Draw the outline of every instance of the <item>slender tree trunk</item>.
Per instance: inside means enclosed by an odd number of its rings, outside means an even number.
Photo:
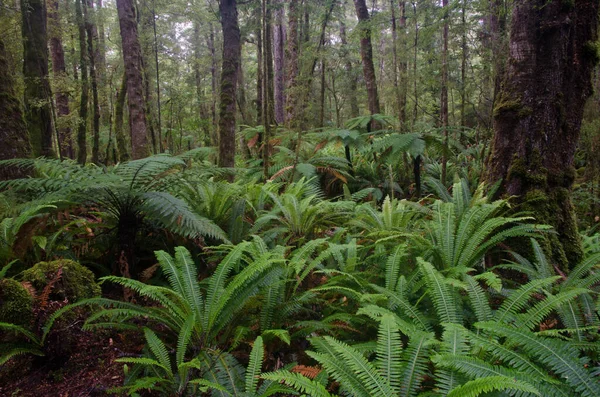
[[[359,22],[357,26],[357,31],[359,32],[361,53],[361,57],[363,65],[363,73],[367,90],[369,112],[372,114],[376,114],[381,112],[377,88],[377,84],[374,66],[371,38],[371,21],[366,4],[365,0],[354,0],[354,4]]]
[[[321,57],[321,61],[320,88],[320,101],[319,111],[320,109],[319,118],[319,123],[317,127],[324,127],[325,111],[325,105],[326,83],[325,75],[326,73],[326,62],[324,58],[325,57]]]
[[[468,50],[467,43],[467,33],[466,14],[467,0],[462,0],[461,15],[462,29],[461,40],[461,94],[461,127],[464,127],[466,124],[466,104],[467,100],[466,87],[466,72],[468,55],[467,50]]]
[[[219,143],[218,135],[217,114],[216,107],[217,99],[217,83],[218,79],[217,74],[217,64],[215,44],[215,38],[213,26],[214,25],[210,24],[210,33],[208,39],[208,47],[211,54],[211,86],[212,90],[211,99],[211,117],[212,125],[211,142],[212,146],[217,146]]]
[[[274,78],[275,104],[275,120],[277,124],[283,124],[285,120],[285,103],[284,90],[285,86],[284,77],[284,53],[285,31],[285,26],[283,22],[284,12],[283,2],[279,0],[277,4],[278,7],[275,12],[274,41],[274,61],[275,65]]]
[[[93,0],[86,0],[82,3],[87,37],[87,44],[92,95],[92,119],[93,131],[92,156],[91,161],[95,164],[99,164],[99,142],[100,112],[98,94],[98,83],[96,71],[96,61],[98,53],[94,48],[94,45],[98,46],[98,41],[93,39],[95,35],[97,40],[97,32],[94,24],[93,23]]]
[[[256,84],[257,82],[256,90],[257,94],[256,101],[256,111],[257,123],[263,123],[263,92],[262,94],[263,86],[263,68],[264,64],[263,57],[263,50],[264,42],[263,44],[262,25],[262,11],[259,9],[256,14],[257,20],[257,28],[256,32],[257,36],[257,77]],[[260,147],[262,143],[262,133],[258,140],[258,146]]]
[[[80,164],[85,164],[87,160],[87,122],[88,106],[89,92],[88,69],[88,63],[87,58],[89,54],[87,50],[85,25],[82,7],[82,0],[76,0],[75,4],[76,16],[79,34],[80,58],[81,84],[81,91],[77,137],[78,148],[77,161]]]
[[[400,124],[403,117],[402,116],[402,110],[401,95],[399,83],[399,77],[398,42],[398,38],[396,16],[395,4],[394,0],[390,0],[391,19],[392,35],[392,72],[394,91],[396,98],[397,113]]]
[[[15,81],[7,59],[7,52],[2,38],[0,36],[0,160],[19,158],[28,158],[31,154],[31,149],[26,126],[23,117],[21,109],[20,102],[17,98],[15,90]],[[24,176],[21,170],[3,167],[0,170],[0,180]]]
[[[127,74],[127,96],[129,112],[129,119],[133,159],[138,159],[147,156],[150,152],[148,144],[147,129],[147,125],[144,102],[142,70],[142,57],[140,45],[138,37],[138,30],[134,4],[132,0],[117,0],[117,8],[121,33],[125,73]]]
[[[340,37],[342,48],[342,56],[345,62],[344,67],[347,75],[348,81],[348,90],[347,95],[349,99],[350,105],[350,117],[354,118],[359,116],[359,108],[356,94],[357,88],[357,78],[355,74],[349,54],[348,47],[346,31],[346,27],[342,19],[340,22]]]
[[[443,135],[444,137],[444,144],[442,160],[441,182],[444,186],[446,183],[447,164],[448,144],[448,68],[447,64],[448,42],[448,29],[449,31],[448,19],[449,9],[448,4],[448,0],[442,0],[443,10],[443,18],[444,20],[442,38],[442,48],[441,61],[442,65],[441,76],[441,98],[440,115]]]
[[[541,0],[517,0],[513,11],[510,38],[510,48],[504,76],[494,109],[494,138],[487,179],[490,184],[502,179],[501,192],[508,196],[518,196],[523,205],[519,209],[532,211],[538,222],[555,226],[556,234],[549,234],[545,247],[551,262],[565,269],[574,266],[581,260],[582,251],[571,201],[571,189],[576,173],[573,164],[585,102],[592,92],[591,75],[598,58],[596,46],[599,4],[597,0],[581,0],[571,3]]]
[[[268,55],[271,51],[270,43],[270,39],[267,32],[269,32],[268,25],[269,25],[268,0],[262,0],[261,3],[262,28],[263,32],[262,48],[263,56],[263,74],[261,91],[262,93],[262,103],[263,107],[262,114],[262,121],[264,129],[263,144],[263,176],[266,181],[269,176],[270,157],[271,115],[272,108],[269,104],[269,89],[270,83],[269,62],[272,58]]]
[[[407,128],[407,111],[406,113],[408,84],[409,84],[407,72],[408,72],[408,64],[407,59],[408,55],[407,50],[406,19],[406,3],[404,0],[400,0],[399,4],[400,8],[400,18],[399,22],[400,32],[399,41],[400,57],[398,66],[399,70],[399,118],[401,131],[405,131]]]
[[[205,97],[202,88],[202,74],[200,68],[200,64],[202,55],[201,53],[200,30],[200,23],[197,16],[194,21],[194,72],[196,88],[197,104],[198,114],[201,120],[201,125],[203,136],[201,139],[207,146],[210,145],[210,128],[208,111],[204,103]],[[161,140],[161,148],[163,148],[162,138]]]
[[[264,42],[263,55],[265,63],[265,67],[264,72],[266,72],[267,76],[264,80],[266,82],[267,92],[266,100],[264,104],[269,107],[268,112],[267,122],[272,125],[275,124],[274,87],[273,49],[272,15],[271,10],[271,0],[266,0],[266,3],[263,16],[265,20],[265,23],[263,29],[263,38]]]
[[[127,89],[127,76],[125,72],[122,78],[120,87],[117,92],[117,97],[115,107],[115,127],[114,127],[119,157],[119,161],[122,162],[130,160],[130,156],[128,151],[126,138],[123,130],[124,112]]]
[[[299,12],[298,5],[298,0],[290,0],[289,5],[287,46],[286,51],[286,78],[287,84],[286,91],[285,121],[287,126],[290,127],[294,116],[295,109],[297,105],[298,92],[297,82],[299,71],[299,39],[298,18]]]
[[[240,32],[238,24],[238,14],[236,0],[220,0],[219,6],[223,36],[223,54],[221,80],[219,127],[219,159],[218,163],[220,167],[235,167],[235,138],[236,116],[236,102],[238,71],[240,64]]]
[[[52,140],[53,129],[52,127],[51,90],[48,78],[48,59],[45,3],[41,0],[22,0],[21,5],[23,48],[23,72],[25,83],[24,97],[25,109],[25,118],[30,138],[31,146],[34,156],[46,156],[53,157]]]
[[[156,86],[157,110],[157,130],[158,150],[160,154],[164,150],[162,142],[162,121],[161,108],[160,85],[159,65],[158,54],[158,45],[156,25],[155,0],[153,0],[152,7],[152,15],[153,37],[153,47],[155,68]]]
[[[59,146],[59,150],[61,158],[74,158],[72,137],[70,128],[67,119],[70,112],[66,84],[66,68],[63,44],[62,43],[62,32],[58,10],[59,6],[58,0],[50,0],[47,2],[48,10],[48,28],[50,39],[50,49],[54,79],[56,83],[55,96],[57,115]]]
[[[417,71],[418,67],[418,54],[419,32],[418,15],[417,10],[417,6],[416,2],[413,2],[413,10],[415,31],[414,35],[413,52],[413,97],[414,95],[413,112],[411,125],[413,128],[417,120],[419,103],[418,100],[418,75]]]
[[[102,125],[110,125],[111,113],[111,107],[109,99],[111,92],[109,87],[110,85],[107,79],[106,56],[106,44],[104,23],[105,13],[102,0],[96,0],[96,22],[98,34],[98,38],[96,50],[96,68],[99,87],[99,101]]]

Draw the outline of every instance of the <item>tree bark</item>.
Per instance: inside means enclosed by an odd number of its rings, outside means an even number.
[[[289,5],[287,46],[286,51],[286,81],[287,83],[286,92],[285,121],[288,128],[294,116],[294,112],[297,105],[298,92],[297,82],[299,71],[299,41],[298,18],[299,13],[298,4],[298,0],[290,0]]]
[[[236,103],[238,72],[240,64],[240,30],[238,24],[238,14],[236,0],[220,0],[219,5],[220,14],[223,36],[223,52],[220,97],[219,132],[219,156],[218,165],[221,167],[235,167],[235,138],[236,116]]]
[[[524,210],[531,210],[538,222],[553,225],[557,233],[548,236],[545,248],[552,262],[565,270],[577,264],[582,255],[575,217],[571,201],[571,189],[575,174],[573,163],[585,102],[592,92],[591,73],[599,58],[596,47],[599,3],[595,0],[579,0],[575,2],[536,0],[520,0],[515,2],[512,19],[508,59],[505,65],[505,73],[494,109],[494,137],[487,178],[490,184],[502,179],[500,192],[508,196],[518,196]]]
[[[119,156],[119,161],[122,162],[130,160],[130,157],[125,136],[123,129],[124,112],[127,87],[127,76],[124,72],[120,87],[117,93],[117,97],[115,107],[115,135],[117,143],[117,148]]]
[[[117,0],[117,7],[122,43],[124,66],[125,72],[127,75],[127,97],[129,112],[129,120],[132,150],[132,159],[139,159],[149,155],[149,149],[147,133],[147,123],[144,104],[142,68],[142,57],[139,39],[138,38],[138,30],[134,5],[132,0]]]
[[[52,138],[53,130],[52,126],[51,91],[49,80],[46,20],[46,9],[43,0],[21,0],[23,51],[23,72],[25,84],[24,96],[25,110],[25,118],[30,138],[31,146],[34,156],[44,156],[53,157]]]
[[[278,7],[275,11],[274,42],[274,62],[275,66],[274,77],[275,121],[279,124],[283,124],[285,120],[285,114],[284,110],[285,106],[284,89],[284,53],[285,31],[285,26],[283,22],[284,10],[282,1],[280,0],[277,4]]]
[[[365,0],[354,0],[354,4],[359,22],[357,26],[357,31],[359,32],[361,57],[363,65],[363,72],[367,90],[368,102],[368,107],[371,114],[376,114],[381,112],[377,88],[377,84],[374,66],[371,36],[372,27],[371,26],[371,21],[366,4]]]
[[[31,149],[26,126],[23,117],[19,100],[17,99],[15,91],[15,81],[8,62],[6,48],[0,36],[0,160],[19,158],[28,158],[31,154]],[[21,171],[3,166],[0,170],[0,180],[24,176]]]
[[[217,75],[217,64],[215,44],[215,39],[213,26],[214,25],[210,24],[210,33],[208,39],[208,45],[211,55],[211,86],[212,90],[211,99],[211,119],[212,123],[211,136],[211,143],[213,146],[217,146],[219,141],[218,138],[218,124],[216,107],[217,89],[218,76]]]
[[[89,93],[88,70],[88,63],[87,59],[88,55],[86,40],[86,36],[85,25],[82,8],[82,0],[76,0],[75,6],[79,37],[80,55],[81,86],[81,90],[77,136],[78,149],[77,162],[83,166],[87,160],[87,123],[88,105]]]
[[[449,29],[448,20],[449,9],[448,4],[448,0],[442,0],[443,10],[443,18],[444,20],[442,36],[442,48],[441,61],[442,65],[441,76],[441,90],[440,111],[440,115],[443,137],[444,137],[443,146],[441,181],[442,185],[446,184],[447,163],[448,145],[448,126],[449,122],[448,117],[448,68],[447,64],[448,42],[448,33]]]
[[[359,116],[359,108],[356,94],[357,88],[357,78],[354,71],[350,57],[348,47],[345,23],[341,19],[340,24],[340,37],[342,48],[342,56],[344,59],[344,66],[348,81],[348,89],[347,96],[349,97],[350,107],[350,117],[354,118]]]
[[[48,14],[48,30],[50,38],[50,50],[52,62],[53,75],[55,80],[55,96],[58,130],[58,142],[60,157],[74,159],[73,144],[70,129],[67,118],[70,112],[66,84],[66,68],[64,50],[62,42],[62,33],[59,14],[59,4],[58,0],[47,0]]]
[[[90,76],[92,92],[92,124],[93,128],[92,143],[92,156],[91,161],[95,164],[99,164],[99,143],[100,111],[98,93],[98,83],[96,69],[96,61],[99,53],[96,47],[98,46],[97,31],[92,17],[93,13],[93,0],[86,0],[83,4],[83,11],[87,36],[87,44]]]

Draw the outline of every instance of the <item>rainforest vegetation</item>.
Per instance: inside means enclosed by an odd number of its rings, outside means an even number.
[[[600,391],[600,57],[598,39],[599,0],[0,0],[0,396],[420,396],[488,396],[599,397]]]

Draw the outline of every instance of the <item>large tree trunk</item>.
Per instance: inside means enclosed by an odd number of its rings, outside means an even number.
[[[115,108],[115,135],[117,143],[117,147],[119,156],[119,161],[122,162],[130,160],[130,157],[125,136],[123,129],[124,111],[127,88],[127,76],[124,72],[120,87],[117,93]]]
[[[52,125],[51,90],[48,78],[48,58],[46,24],[46,9],[43,0],[21,0],[23,50],[23,72],[25,83],[24,97],[25,107],[25,117],[34,156],[54,156],[52,145],[52,136],[53,130]]]
[[[449,29],[448,20],[449,9],[448,4],[448,0],[442,0],[443,10],[443,18],[444,20],[442,38],[442,48],[441,61],[442,65],[441,76],[441,89],[440,112],[440,117],[444,139],[441,176],[441,182],[444,186],[446,183],[447,164],[448,144],[448,126],[449,122],[448,113],[448,68],[447,64],[448,44],[448,33]]]
[[[100,113],[98,93],[98,83],[96,69],[96,62],[98,55],[97,47],[98,45],[96,25],[93,22],[93,0],[85,0],[83,6],[83,10],[85,22],[85,27],[87,35],[87,45],[89,61],[90,76],[92,92],[92,124],[93,128],[92,143],[92,156],[91,161],[95,164],[99,164],[99,141]]]
[[[220,0],[219,6],[223,37],[223,52],[221,82],[220,99],[219,130],[219,158],[218,163],[220,167],[235,167],[235,138],[236,116],[237,75],[240,64],[240,32],[238,24],[238,16],[236,0]]]
[[[138,30],[134,5],[132,0],[117,0],[117,8],[121,33],[124,65],[125,72],[127,76],[127,97],[129,112],[129,120],[132,150],[132,155],[133,159],[143,158],[149,154],[149,150],[147,132],[147,123],[145,111],[143,90],[142,67],[142,57],[140,45],[138,37]]]
[[[48,28],[50,39],[50,45],[53,73],[55,81],[55,95],[58,130],[59,132],[58,139],[59,151],[61,158],[74,158],[73,147],[71,132],[67,119],[70,112],[69,107],[69,101],[67,93],[66,80],[66,69],[64,51],[62,40],[62,32],[58,10],[59,6],[58,0],[48,0],[47,4],[48,10]]]
[[[87,50],[85,26],[82,8],[81,0],[76,0],[75,6],[79,37],[80,55],[81,85],[81,93],[79,111],[79,118],[77,134],[78,151],[77,158],[77,162],[82,165],[86,163],[87,157],[87,122],[88,104],[89,92]]]
[[[274,41],[274,57],[275,69],[274,73],[275,109],[275,121],[279,124],[284,124],[285,114],[284,110],[285,106],[284,91],[284,53],[285,31],[285,26],[283,22],[284,10],[282,0],[277,3],[278,7],[275,12]]]
[[[286,92],[285,121],[289,128],[292,121],[297,104],[298,92],[297,82],[299,70],[299,40],[298,17],[299,13],[298,4],[298,0],[290,0],[289,5],[287,48],[286,49],[286,81],[287,83]]]
[[[374,67],[372,46],[371,39],[371,22],[365,0],[354,0],[355,7],[359,22],[356,30],[359,32],[361,57],[363,65],[363,72],[367,90],[368,102],[368,107],[371,114],[375,114],[380,113],[380,108],[375,71]]]
[[[19,100],[17,99],[15,91],[15,83],[12,72],[7,61],[7,54],[4,43],[0,36],[0,160],[30,157],[31,151],[26,126],[23,119]],[[18,169],[11,169],[3,167],[0,170],[0,180],[22,176]]]
[[[597,0],[579,0],[575,2],[538,0],[520,0],[515,2],[510,37],[510,49],[505,68],[505,76],[498,94],[494,110],[494,138],[487,179],[490,184],[502,179],[501,192],[508,196],[518,196],[523,205],[520,209],[532,211],[538,222],[553,225],[558,233],[550,236],[545,248],[551,256],[551,262],[565,268],[576,265],[582,254],[570,195],[575,173],[573,163],[585,102],[592,92],[591,73],[598,59],[596,46],[599,4]]]

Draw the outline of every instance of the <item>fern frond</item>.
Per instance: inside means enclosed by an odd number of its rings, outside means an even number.
[[[166,369],[168,375],[172,376],[171,362],[169,356],[166,346],[154,332],[148,328],[144,328],[144,334],[147,344],[151,351],[158,360],[162,367]]]
[[[390,385],[395,391],[399,390],[400,382],[400,360],[402,349],[402,344],[397,324],[394,318],[390,315],[386,315],[381,318],[378,334],[377,345],[377,359],[376,366],[381,376],[389,381]]]
[[[524,309],[527,305],[533,293],[537,292],[551,285],[558,280],[561,276],[555,276],[542,279],[533,280],[512,292],[502,304],[495,314],[496,321],[501,322],[507,317],[512,317]]]
[[[540,337],[528,331],[521,329],[517,329],[496,323],[486,322],[488,323],[476,323],[477,327],[493,334],[499,335],[508,338],[510,342],[520,346],[529,354],[537,358],[546,365],[565,378],[567,383],[583,396],[587,397],[591,397],[600,395],[600,384],[593,378],[589,374],[578,359],[579,354],[577,350],[565,342],[554,339]]]
[[[459,316],[457,309],[457,302],[452,291],[449,286],[445,281],[443,276],[429,263],[418,257],[417,261],[425,276],[429,293],[433,302],[441,322],[450,323],[460,323]]]
[[[448,397],[476,397],[482,394],[496,390],[501,391],[507,390],[527,392],[534,395],[541,396],[541,394],[535,387],[528,383],[504,376],[488,376],[486,377],[472,380],[452,390],[448,395]]]
[[[309,396],[330,397],[336,396],[328,392],[326,388],[321,384],[300,374],[291,372],[286,370],[280,370],[276,372],[265,373],[261,375],[261,378],[277,382],[283,383],[304,394]]]
[[[428,354],[432,344],[432,334],[426,333],[422,333],[417,337],[411,338],[408,345],[403,354],[403,358],[402,373],[400,383],[401,386],[399,395],[406,397],[415,395],[427,371],[427,365],[429,362],[429,356]]]
[[[246,393],[253,393],[256,391],[256,387],[258,383],[258,378],[260,374],[262,366],[262,362],[264,358],[264,350],[262,337],[258,336],[255,340],[250,356],[249,362],[248,366],[246,370]]]

